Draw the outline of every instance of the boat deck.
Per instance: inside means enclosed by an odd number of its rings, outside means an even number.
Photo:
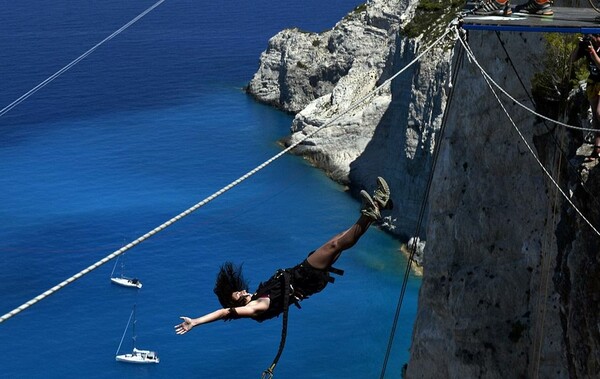
[[[463,18],[463,28],[466,30],[485,30],[504,31],[527,32],[547,32],[570,33],[588,33],[593,34],[600,33],[600,13],[589,7],[582,8],[562,7],[553,7],[554,15],[549,16],[524,15],[516,13],[506,17],[500,16],[486,16],[470,15]],[[472,9],[473,4],[467,4],[466,10]]]

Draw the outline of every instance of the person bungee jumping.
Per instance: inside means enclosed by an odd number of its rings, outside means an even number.
[[[393,205],[388,184],[383,178],[378,177],[376,189],[372,198],[364,189],[360,193],[363,201],[359,218],[351,227],[335,236],[319,248],[311,252],[305,260],[291,268],[278,270],[271,278],[261,283],[254,294],[248,293],[248,285],[242,274],[242,266],[236,266],[230,262],[225,262],[221,267],[217,276],[214,291],[223,308],[196,318],[181,316],[182,322],[175,326],[175,332],[181,336],[197,326],[220,320],[232,320],[242,318],[250,318],[260,322],[276,317],[283,313],[282,332],[278,352],[270,367],[263,372],[262,379],[269,379],[273,377],[273,372],[284,348],[287,331],[288,307],[290,303],[298,306],[301,301],[316,293],[321,292],[327,284],[335,280],[329,273],[342,275],[343,271],[332,267],[343,251],[354,246],[373,222],[381,220],[381,209],[392,209]]]
[[[393,208],[388,184],[383,178],[377,177],[377,186],[372,197],[365,191],[361,190],[362,204],[360,217],[350,228],[335,236],[323,245],[309,254],[305,260],[294,267],[277,271],[271,278],[260,284],[256,292],[252,294],[248,292],[248,285],[242,274],[242,266],[237,266],[230,262],[223,263],[217,276],[214,291],[223,308],[196,318],[181,316],[182,322],[174,327],[177,334],[182,335],[188,332],[197,326],[220,320],[231,320],[241,318],[250,318],[260,322],[276,317],[285,311],[284,303],[296,304],[314,294],[322,291],[329,282],[333,282],[334,278],[330,274],[342,274],[343,272],[332,267],[343,251],[352,247],[367,230],[372,223],[381,219],[381,210]]]

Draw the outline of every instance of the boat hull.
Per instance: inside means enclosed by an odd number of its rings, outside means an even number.
[[[111,277],[111,282],[118,285],[126,287],[142,289],[142,284],[139,280],[122,277],[121,278],[117,277],[113,277],[112,279]]]
[[[147,350],[142,350],[134,348],[132,353],[122,354],[115,357],[116,361],[127,363],[142,364],[156,364],[160,362],[160,360],[156,352]]]

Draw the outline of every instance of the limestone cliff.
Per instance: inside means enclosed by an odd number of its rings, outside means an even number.
[[[550,283],[556,260],[556,230],[562,201],[510,123],[475,66],[463,60],[455,82],[456,95],[450,105],[446,130],[441,143],[441,151],[432,187],[423,279],[407,377],[483,377],[487,378],[536,377],[530,371],[538,362],[540,355],[535,343],[543,338],[542,355],[544,360],[539,377],[566,377],[557,296]],[[527,62],[540,62],[540,50],[531,46],[544,46],[541,35],[508,33],[498,36],[493,32],[474,32],[469,34],[469,40],[475,54],[493,77],[520,100],[527,101],[527,95],[520,82],[529,83],[534,72],[542,68]],[[506,106],[530,145],[552,143],[547,127],[521,109],[505,101]],[[558,172],[555,151],[549,147],[541,158],[554,175]],[[519,69],[518,74],[512,70],[502,48],[502,42],[510,47],[512,61]]]
[[[296,29],[282,31],[270,40],[267,50],[262,54],[260,67],[246,90],[257,99],[296,114],[291,130],[292,134],[281,142],[288,146],[316,128],[328,122],[413,60],[421,44],[419,39],[403,38],[402,29],[412,19],[418,0],[373,0],[351,12],[329,31],[320,34],[303,32]],[[422,189],[427,181],[436,132],[439,128],[444,107],[451,49],[439,47],[428,54],[426,59],[414,65],[367,102],[332,124],[294,149],[293,153],[303,156],[338,182],[348,184],[354,195],[362,188],[373,189],[376,175],[385,176],[393,187],[394,195],[402,206],[393,211],[386,224],[394,232],[404,237],[413,236],[423,196]]]
[[[519,130],[511,124],[474,65],[462,60],[455,87],[460,96],[454,97],[449,107],[447,128],[441,143],[441,153],[432,188],[423,278],[407,376],[411,378],[458,377],[505,378],[591,378],[600,376],[599,287],[599,237],[561,194],[541,168],[541,163],[592,225],[600,225],[597,194],[599,189],[600,169],[593,164],[583,164],[575,149],[583,142],[582,133],[542,121],[504,98],[503,102]],[[542,66],[545,40],[541,34],[474,32],[469,35],[470,45],[478,59],[495,80],[520,101],[534,107],[528,94],[534,73],[544,70]],[[575,111],[587,110],[587,102],[581,97],[573,99]],[[582,118],[575,112],[569,124],[577,124]],[[518,132],[534,150],[532,154]]]

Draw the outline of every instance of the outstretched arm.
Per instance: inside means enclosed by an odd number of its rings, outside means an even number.
[[[266,298],[262,298],[251,302],[244,306],[240,307],[227,309],[225,308],[217,310],[197,318],[190,318],[184,316],[180,317],[183,321],[174,327],[177,334],[185,334],[196,326],[209,323],[223,319],[231,319],[240,317],[251,317],[267,310],[270,304],[270,299]]]
[[[191,318],[183,316],[179,317],[184,321],[174,327],[177,334],[184,334],[189,331],[195,326],[212,322],[222,319],[228,316],[230,311],[229,309],[219,309],[203,316],[196,318]]]

